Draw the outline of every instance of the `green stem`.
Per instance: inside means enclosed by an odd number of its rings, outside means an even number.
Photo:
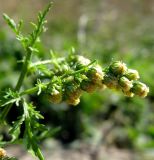
[[[44,160],[44,158],[39,148],[38,147],[36,153],[40,160]]]
[[[27,53],[24,64],[23,65],[21,73],[17,82],[16,86],[14,90],[17,91],[19,91],[21,87],[27,72],[29,63],[31,58],[32,52],[28,47],[27,52]],[[1,114],[0,119],[1,122],[3,122],[8,113],[12,107],[13,104],[11,104],[6,107],[4,109]]]
[[[33,37],[32,36],[32,41],[30,41],[30,43],[26,48],[26,52],[27,52],[26,56],[22,69],[21,73],[15,88],[14,91],[20,91],[20,89],[24,80],[25,77],[27,73],[31,57],[32,53],[32,50],[29,48],[33,48],[33,46],[34,46],[37,39],[37,38],[41,32],[41,28],[44,23],[44,19],[47,13],[51,7],[51,4],[53,3],[49,3],[49,4],[43,13],[40,20],[38,20],[38,25],[36,30],[33,31],[36,31],[32,33],[35,33]],[[0,116],[0,121],[3,122],[8,113],[12,107],[13,104],[8,105],[7,107],[5,107]]]
[[[93,61],[85,67],[79,70],[72,73],[68,73],[63,75],[64,76],[59,77],[62,79],[66,77],[67,76],[69,76],[84,72],[86,71],[87,67],[95,63],[97,61],[95,60]],[[39,86],[37,86],[32,88],[31,88],[24,91],[20,93],[20,97],[21,96],[28,94],[32,94],[38,91],[39,90]],[[46,89],[45,85],[46,86],[50,83],[43,83],[44,88],[42,88],[42,90]],[[49,60],[45,60],[47,61],[43,61],[39,63],[38,64],[42,63],[42,62],[45,63],[49,62]]]
[[[49,60],[39,61],[31,64],[29,68],[35,67],[36,66],[48,64],[53,63],[55,62],[51,59]],[[56,61],[60,62],[64,60],[64,58],[57,58]]]
[[[20,97],[21,96],[28,94],[32,94],[38,92],[39,88],[39,86],[37,86],[32,88],[31,88],[24,91],[20,93]],[[42,90],[45,90],[47,85],[48,85],[48,83],[44,83],[44,88],[43,86]]]
[[[29,63],[30,58],[29,56],[27,57],[22,70],[21,74],[19,78],[19,81],[17,83],[16,90],[19,90],[21,86],[25,76],[27,72],[28,65]],[[88,67],[96,62],[96,60],[93,61],[85,67],[79,70],[72,73],[68,73],[63,75],[64,76],[59,77],[62,79],[68,76],[74,75],[80,73],[85,72],[87,68]],[[38,91],[39,90],[39,86],[35,86],[37,87],[34,87],[30,89],[24,91],[19,94],[22,96],[28,94],[32,94]],[[13,105],[10,105],[4,109],[2,113],[1,120],[4,120],[5,117],[8,113],[12,106]],[[45,61],[35,63],[35,65],[41,65],[42,63],[44,64],[45,62],[45,64],[50,62],[52,61],[47,60]],[[44,84],[45,87],[48,83],[45,83],[47,84]],[[47,87],[42,88],[44,89]]]
[[[23,65],[21,73],[15,88],[15,91],[19,91],[21,87],[25,77],[27,73],[29,62],[30,64],[31,54],[32,56],[32,52],[28,47],[27,52],[27,53],[25,61]]]
[[[20,93],[20,97],[21,96],[28,94],[32,94],[38,91],[39,87],[37,86],[32,88],[31,88],[24,91]]]

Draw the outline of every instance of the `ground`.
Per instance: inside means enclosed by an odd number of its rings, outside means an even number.
[[[76,142],[69,146],[65,146],[60,144],[58,141],[54,140],[47,140],[43,145],[43,151],[46,160],[52,160],[50,159],[57,160],[153,160],[154,158],[154,150],[143,153],[139,153],[125,149],[119,149],[115,147],[111,146],[110,147],[104,146],[98,146],[100,147],[96,149],[96,147],[85,143],[80,142]],[[22,147],[18,145],[13,145],[15,146],[10,146],[6,148],[8,155],[12,156],[16,156],[19,160],[34,160],[36,159],[29,154],[31,153],[27,153]]]

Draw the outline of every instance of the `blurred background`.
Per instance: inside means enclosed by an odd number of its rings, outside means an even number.
[[[128,64],[128,68],[133,68],[138,70],[141,76],[141,80],[150,87],[150,91],[149,96],[145,99],[124,97],[121,93],[117,93],[109,90],[92,94],[84,94],[79,105],[75,107],[69,106],[64,103],[57,105],[50,104],[43,96],[31,96],[31,99],[45,117],[44,123],[48,126],[55,128],[60,127],[61,129],[52,136],[41,143],[47,160],[52,158],[56,160],[77,160],[79,159],[84,160],[150,160],[154,159],[154,84],[153,80],[154,74],[154,1],[152,0],[95,0],[55,0],[52,8],[47,17],[48,22],[47,26],[48,28],[47,32],[42,35],[42,43],[39,47],[41,51],[39,57],[42,59],[49,57],[49,49],[53,49],[59,56],[63,56],[67,55],[69,50],[73,46],[79,54],[83,55],[92,60],[97,58],[100,64],[104,67],[108,65],[113,60],[121,60]],[[50,1],[46,0],[12,0],[8,1],[0,0],[0,90],[4,90],[7,87],[15,85],[21,68],[21,63],[15,63],[21,59],[23,54],[23,50],[13,34],[5,23],[2,17],[2,13],[6,13],[17,22],[21,19],[25,20],[23,29],[27,34],[32,28],[29,23],[36,20],[37,13]],[[18,146],[10,147],[8,149],[8,153],[18,157],[23,160],[28,160],[29,155],[26,154],[24,150]],[[8,135],[6,134],[7,128],[0,125],[0,134],[7,139]],[[31,87],[34,83],[32,79],[25,80],[25,87]],[[8,122],[12,120],[17,116],[9,114]],[[12,112],[16,113],[15,108]]]

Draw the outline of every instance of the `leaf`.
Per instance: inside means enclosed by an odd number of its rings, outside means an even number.
[[[45,139],[49,137],[51,137],[61,130],[61,127],[57,127],[53,129],[49,128],[45,130],[39,135],[38,139],[41,140]]]
[[[12,138],[11,142],[17,139],[20,133],[20,130],[21,126],[25,120],[25,118],[24,113],[23,115],[18,117],[18,120],[14,122],[12,127],[9,132],[9,134],[13,135],[12,136]]]
[[[43,87],[44,89],[44,84],[42,83],[40,79],[38,79],[37,82],[36,87],[37,85],[38,89],[37,95],[40,95],[42,91]]]
[[[3,14],[3,17],[10,27],[16,34],[17,31],[16,24],[13,19],[10,18],[7,14]]]
[[[39,52],[37,48],[31,47],[28,48],[32,51],[30,52],[37,52],[38,53]]]
[[[19,106],[20,96],[19,98],[11,99],[12,100],[7,100],[7,102],[3,103],[1,106],[3,107],[9,104],[17,103],[15,104],[18,106]]]
[[[39,119],[44,117],[37,111],[36,111],[34,106],[30,103],[28,103],[24,100],[23,106],[24,108],[25,122],[25,126],[24,139],[26,146],[29,151],[36,156],[41,160],[44,160],[44,158],[39,148],[38,143],[38,139],[37,134],[39,130],[43,127],[44,127],[43,125],[38,122],[38,118]],[[37,125],[37,129],[36,127]]]
[[[4,94],[1,94],[0,99],[1,97],[0,102],[0,107],[3,107],[10,104],[16,103],[17,106],[19,106],[19,101],[20,103],[21,98],[18,92],[15,92],[9,88],[9,89],[2,93]]]
[[[17,26],[18,34],[19,34],[23,25],[23,20],[20,20]]]
[[[44,30],[44,25],[46,22],[45,18],[51,7],[52,3],[50,1],[49,6],[48,4],[46,8],[43,12],[39,12],[37,20],[37,23],[36,24],[32,23],[30,23],[34,26],[34,30],[33,30],[31,34],[30,32],[29,39],[29,46],[32,47],[34,46],[37,40],[40,35],[45,29]]]
[[[37,27],[37,25],[35,23],[31,22],[30,24],[34,27],[35,30]]]

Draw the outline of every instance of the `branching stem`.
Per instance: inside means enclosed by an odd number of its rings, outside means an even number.
[[[45,21],[44,20],[47,13],[51,7],[52,3],[49,3],[49,4],[46,9],[45,9],[43,13],[38,21],[38,24],[36,30],[33,31],[36,31],[31,33],[34,33],[30,42],[26,47],[25,50],[26,48],[26,56],[21,72],[19,78],[15,87],[14,91],[20,91],[20,89],[26,76],[30,62],[33,50],[32,49],[36,42],[38,37],[39,37],[40,34]],[[12,104],[11,104],[7,106],[6,106],[2,112],[0,117],[0,121],[3,122],[8,113],[12,107]]]
[[[21,73],[18,80],[15,88],[14,91],[19,91],[21,87],[27,72],[29,63],[31,58],[32,52],[30,49],[27,49],[27,53],[24,64],[23,65]],[[1,114],[0,119],[2,122],[3,122],[8,113],[12,107],[13,104],[10,104],[6,107],[5,107]]]

